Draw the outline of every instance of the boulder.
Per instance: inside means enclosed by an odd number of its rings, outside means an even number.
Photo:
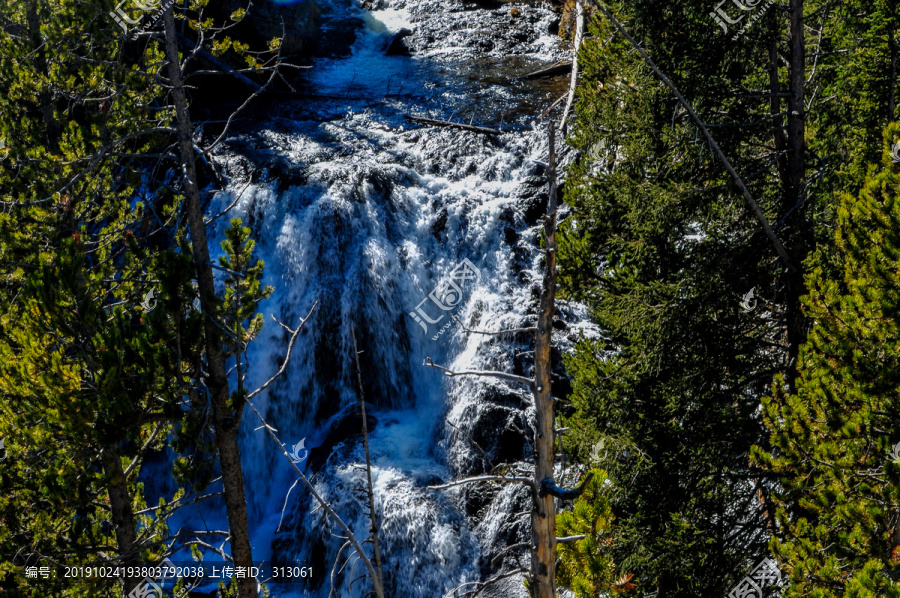
[[[410,50],[405,44],[404,39],[414,34],[410,29],[403,28],[397,33],[393,37],[386,51],[386,56],[410,56],[411,54]]]

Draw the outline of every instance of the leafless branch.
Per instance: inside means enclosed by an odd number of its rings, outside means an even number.
[[[242,197],[244,193],[247,189],[252,184],[252,180],[248,180],[247,184],[244,187],[241,191],[235,198],[228,207],[211,218],[205,221],[205,224],[208,226],[219,218],[223,216],[233,209],[234,207]]]
[[[330,575],[330,581],[331,585],[329,594],[329,598],[334,594],[335,585],[334,585],[336,573],[337,566],[340,560],[340,556],[345,548],[350,545],[349,541],[343,544],[339,549],[334,561],[332,569]]]
[[[492,371],[468,370],[456,372],[435,364],[430,357],[426,357],[423,365],[429,366],[444,372],[447,377],[466,376],[477,376],[494,377],[508,381],[524,385],[530,388],[534,388],[534,380],[527,378],[502,372]]]
[[[491,565],[495,565],[500,558],[506,554],[515,550],[522,548],[531,548],[531,542],[521,542],[516,544],[511,545],[505,548],[496,555],[491,561]]]
[[[301,319],[300,323],[296,329],[292,331],[272,316],[275,321],[284,328],[290,331],[291,335],[287,350],[281,367],[275,374],[260,387],[248,395],[246,400],[249,401],[264,391],[278,378],[285,372],[290,360],[291,352],[300,332],[305,324],[311,316],[320,301],[317,299],[306,318]]]
[[[560,128],[565,134],[568,116],[574,103],[579,74],[579,59],[578,54],[584,37],[585,11],[584,0],[576,0],[575,6],[576,16],[576,28],[574,38],[573,59],[569,90],[566,104],[560,122]]]
[[[325,500],[319,494],[305,475],[293,461],[283,444],[272,430],[253,403],[248,401],[247,404],[263,425],[266,431],[275,442],[284,456],[289,462],[301,481],[319,505],[343,531],[354,550],[367,569],[378,598],[384,598],[383,590],[378,581],[376,572],[370,560],[365,554],[362,547],[349,527]]]
[[[433,119],[408,115],[403,116],[411,122],[432,126],[454,128],[467,131],[490,135],[499,135],[503,133],[500,130],[483,127]]]
[[[533,327],[512,329],[507,329],[494,332],[472,330],[465,326],[461,320],[454,314],[452,318],[457,321],[464,331],[471,334],[494,335],[500,335],[522,333],[532,333],[537,332],[537,328]]]
[[[445,484],[434,486],[428,486],[429,489],[436,490],[441,490],[470,483],[486,482],[513,483],[520,483],[528,486],[532,486],[533,482],[530,478],[518,477],[494,476],[480,476],[476,477],[466,478]]]
[[[499,574],[488,580],[481,582],[468,582],[458,586],[441,598],[461,598],[471,594],[473,598],[479,594],[488,587],[502,580],[521,573],[527,573],[526,569],[518,568],[505,573]],[[462,587],[473,585],[476,587],[459,595],[456,594]]]
[[[284,514],[288,505],[288,501],[290,494],[299,482],[299,480],[295,480],[291,487],[288,491],[286,495],[284,505],[280,517],[279,524],[276,529],[276,532],[280,531],[281,525],[283,522]]]
[[[168,422],[159,422],[148,439],[141,448],[133,460],[123,473],[126,479],[137,466],[146,450],[156,438],[158,434],[166,424]]]
[[[574,536],[571,536],[559,538],[556,538],[556,544],[562,544],[576,542],[586,538],[586,535],[578,535]]]

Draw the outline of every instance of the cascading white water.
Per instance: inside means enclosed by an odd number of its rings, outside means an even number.
[[[471,328],[497,330],[532,323],[540,259],[536,220],[544,187],[535,160],[546,160],[546,133],[532,130],[536,109],[556,100],[538,86],[526,86],[508,77],[513,68],[496,56],[511,54],[509,48],[496,48],[498,22],[517,49],[517,66],[552,60],[560,54],[550,33],[553,12],[541,6],[519,6],[519,17],[497,10],[462,10],[458,2],[380,0],[372,13],[359,12],[366,24],[348,57],[317,60],[308,77],[308,91],[321,97],[276,106],[228,142],[228,154],[218,158],[234,182],[209,205],[213,215],[240,197],[230,214],[253,226],[257,257],[266,261],[265,280],[276,292],[260,306],[267,325],[249,352],[251,389],[277,371],[287,347],[287,334],[270,319],[273,315],[292,327],[319,302],[297,343],[285,375],[255,402],[289,448],[303,438],[311,454],[304,465],[321,492],[361,539],[369,536],[363,496],[364,480],[351,328],[357,330],[365,396],[370,406],[373,473],[387,585],[393,595],[433,598],[463,583],[482,579],[490,565],[483,556],[522,534],[522,493],[510,488],[479,500],[477,509],[463,491],[436,492],[427,485],[485,468],[486,461],[472,440],[500,462],[527,458],[528,396],[519,389],[488,379],[447,380],[437,370],[421,365],[426,357],[454,369],[492,369],[514,372],[528,366],[526,338],[502,339],[467,334],[430,300],[424,309],[431,319],[444,318],[426,331],[410,314],[465,259],[478,271],[481,280],[464,286],[456,315]],[[294,471],[249,413],[242,426],[242,446],[255,558],[313,562],[316,576],[311,583],[276,587],[277,596],[328,596],[330,568],[343,542],[301,485],[292,490]],[[483,124],[509,130],[497,139],[468,132],[411,125],[402,116],[408,112],[457,119],[476,111]],[[363,597],[371,590],[362,565],[351,563],[336,580],[338,596]],[[411,43],[423,46],[411,57],[385,57],[386,42],[403,26],[417,32]],[[214,235],[221,240],[228,217],[218,221]],[[508,592],[525,593],[519,581]],[[257,173],[250,185],[245,180],[249,171]]]

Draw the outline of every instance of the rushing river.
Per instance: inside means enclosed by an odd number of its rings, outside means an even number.
[[[288,339],[269,315],[293,326],[319,302],[297,343],[285,376],[255,401],[289,449],[302,440],[309,452],[302,465],[321,493],[361,539],[368,537],[361,438],[351,332],[355,328],[360,350],[364,390],[370,409],[371,451],[387,596],[438,598],[462,583],[484,579],[504,564],[511,569],[514,554],[490,562],[504,547],[528,539],[528,496],[520,489],[432,491],[427,485],[489,470],[487,461],[526,464],[530,456],[530,395],[497,380],[448,378],[422,364],[426,357],[453,369],[493,369],[528,375],[531,367],[528,338],[467,335],[450,316],[454,315],[474,329],[493,330],[533,324],[540,276],[539,220],[547,192],[539,161],[547,161],[546,123],[538,116],[566,90],[567,78],[525,82],[519,76],[567,56],[556,34],[559,15],[542,4],[477,6],[449,0],[376,0],[366,9],[333,7],[362,24],[348,55],[316,59],[299,83],[304,99],[270,99],[230,140],[218,159],[231,182],[208,208],[211,215],[240,197],[233,212],[254,227],[258,256],[266,262],[265,282],[276,290],[261,306],[267,325],[249,353],[252,389],[278,370]],[[316,572],[310,582],[273,588],[275,596],[329,596],[331,567],[344,540],[302,486],[284,457],[248,410],[243,420],[242,445],[255,559],[310,563]],[[335,580],[337,596],[362,597],[371,590],[363,565],[353,559]],[[500,137],[414,124],[404,119],[405,113],[503,129]],[[576,337],[584,316],[573,306],[563,306],[559,333],[564,346]],[[412,56],[385,56],[389,43],[404,28],[413,33],[403,40]],[[495,595],[525,595],[521,576],[511,578]],[[225,218],[214,233],[221,240]]]

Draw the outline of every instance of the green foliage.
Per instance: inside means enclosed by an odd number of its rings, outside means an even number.
[[[572,382],[571,407],[563,407],[568,445],[581,459],[608,472],[613,542],[608,551],[620,574],[633,573],[641,592],[669,597],[725,595],[752,564],[767,556],[775,509],[765,507],[776,477],[750,462],[750,447],[769,448],[759,406],[776,375],[793,372],[792,357],[807,330],[800,313],[803,276],[785,272],[751,212],[687,114],[608,21],[597,18],[582,49],[583,75],[570,143],[578,153],[568,172],[565,199],[572,209],[559,234],[561,296],[586,302],[601,334],[581,340],[566,363]],[[830,259],[838,194],[857,189],[885,122],[891,118],[898,89],[897,77],[887,77],[898,15],[894,2],[804,3],[808,22],[822,28],[822,41],[807,36],[807,95],[805,189],[796,193],[786,175],[790,162],[783,152],[785,100],[766,95],[788,89],[787,13],[772,7],[736,41],[724,36],[709,16],[710,5],[700,0],[665,4],[641,0],[607,3],[704,120],[799,267],[832,272],[843,262]],[[754,288],[758,307],[747,314],[740,307],[741,297]],[[605,444],[596,463],[589,454],[601,439]],[[805,260],[817,246],[823,253]]]
[[[695,145],[696,129],[681,116],[671,123],[676,107],[667,91],[654,80],[636,54],[604,22],[592,26],[593,39],[583,50],[585,70],[575,129],[570,141],[583,155],[570,169],[565,198],[574,211],[559,235],[563,294],[587,302],[603,336],[582,340],[565,364],[573,379],[570,445],[584,460],[599,440],[606,441],[597,465],[610,473],[610,504],[616,519],[609,552],[621,575],[632,573],[641,590],[673,596],[724,595],[741,573],[748,554],[761,554],[766,547],[759,513],[729,510],[729,505],[754,503],[753,486],[747,487],[749,447],[761,436],[755,413],[766,381],[778,364],[760,350],[773,329],[761,328],[738,308],[741,296],[754,286],[764,287],[772,253],[762,236],[747,236],[757,225],[740,201],[723,182],[725,175],[704,146]],[[677,79],[691,73],[668,64]]]
[[[608,502],[603,494],[603,486],[606,480],[606,473],[600,470],[593,470],[595,475],[586,488],[584,494],[575,501],[572,510],[558,513],[556,521],[558,537],[567,537],[585,535],[585,539],[558,545],[559,565],[557,571],[557,579],[560,585],[571,589],[577,598],[593,598],[608,590],[613,582],[614,567],[609,557],[603,550],[612,542],[610,525],[613,518]]]
[[[257,313],[257,304],[271,295],[274,289],[270,286],[262,287],[260,282],[265,263],[252,258],[255,243],[250,237],[251,230],[243,226],[240,219],[232,219],[229,227],[225,232],[226,239],[221,243],[226,255],[220,258],[220,264],[227,272],[225,279],[226,290],[222,310],[229,324],[228,328],[232,334],[229,354],[236,354],[244,351],[248,345],[261,331],[263,323],[262,315]]]
[[[816,267],[808,275],[809,294],[804,301],[814,325],[800,356],[800,376],[795,393],[787,393],[779,380],[773,387],[773,396],[764,401],[766,423],[771,432],[772,451],[755,450],[757,460],[781,479],[784,488],[777,494],[779,534],[772,546],[791,574],[792,584],[786,596],[848,597],[853,596],[900,596],[900,461],[890,453],[900,440],[900,250],[900,166],[891,162],[889,149],[900,137],[900,126],[893,124],[885,130],[881,166],[871,168],[858,195],[845,194],[839,207],[834,256],[819,256],[834,261],[833,268]],[[839,277],[826,275],[836,268]]]
[[[125,43],[105,6],[42,0],[34,2],[0,2],[0,88],[0,126],[10,152],[0,166],[0,425],[8,457],[0,468],[0,585],[9,596],[112,596],[119,593],[116,581],[55,576],[53,581],[24,579],[23,565],[87,565],[158,562],[169,536],[166,520],[188,495],[180,487],[149,510],[139,478],[144,456],[165,449],[167,438],[178,455],[172,472],[178,483],[200,491],[215,474],[207,401],[199,382],[204,361],[202,315],[190,307],[196,296],[190,246],[182,229],[182,194],[174,180],[181,166],[168,158],[173,113],[154,74],[163,58],[159,43],[142,44],[139,51]],[[146,510],[131,521],[137,533],[137,553],[123,556],[110,507],[112,485],[124,486],[131,511]],[[244,263],[253,247],[242,231],[229,262],[257,277],[263,265]],[[246,320],[250,309],[266,291],[242,282],[232,286],[251,298],[233,312]],[[241,335],[245,345],[262,323],[255,319]],[[124,478],[109,465],[117,460],[128,473]],[[242,45],[229,42],[224,49],[247,50]]]
[[[257,337],[263,326],[262,314],[257,313],[258,303],[271,295],[274,289],[269,286],[261,287],[261,279],[265,263],[252,258],[255,243],[250,237],[250,229],[243,226],[240,219],[232,219],[229,227],[225,232],[225,239],[221,244],[226,255],[219,259],[220,266],[226,270],[224,299],[221,311],[224,326],[229,332],[225,341],[226,357],[235,356],[238,388],[231,400],[236,413],[240,412],[246,393],[243,384],[245,365],[245,352],[250,342]]]

